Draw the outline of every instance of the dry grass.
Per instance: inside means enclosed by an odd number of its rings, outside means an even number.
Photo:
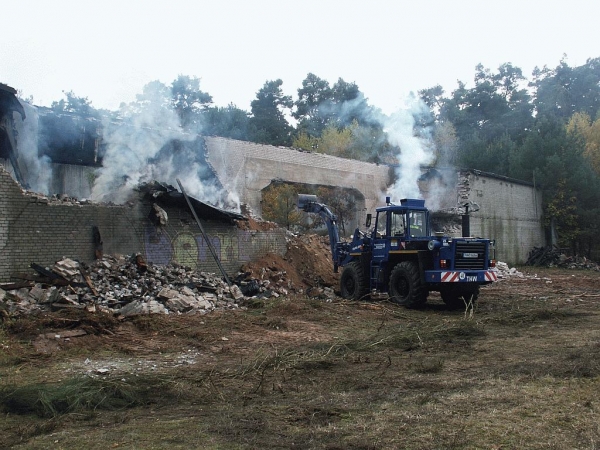
[[[567,272],[547,271],[553,282],[527,281],[503,282],[485,289],[472,316],[445,310],[438,298],[432,296],[430,306],[422,311],[407,310],[385,303],[345,302],[323,303],[297,298],[280,299],[246,311],[191,317],[143,317],[127,323],[86,324],[98,333],[81,338],[80,344],[62,349],[49,358],[34,354],[28,342],[35,322],[5,327],[0,340],[6,355],[0,359],[0,400],[5,420],[0,426],[0,447],[29,448],[95,448],[322,449],[438,448],[443,449],[514,448],[598,448],[600,440],[600,406],[597,393],[600,387],[600,336],[596,328],[600,308],[594,300],[600,275],[585,272],[576,280]],[[126,361],[104,377],[88,373],[77,362],[84,358]],[[190,364],[171,364],[180,354],[193,351],[196,356]],[[56,327],[60,320],[43,322],[43,327]],[[96,343],[92,352],[86,339]],[[19,401],[31,406],[15,408]],[[140,361],[153,363],[141,367]]]

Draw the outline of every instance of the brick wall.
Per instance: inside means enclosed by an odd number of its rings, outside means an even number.
[[[188,211],[176,208],[166,208],[169,218],[168,225],[162,229],[155,227],[148,219],[151,204],[141,201],[125,206],[115,206],[92,204],[78,204],[49,201],[46,197],[24,192],[4,168],[0,168],[0,282],[9,282],[11,273],[27,271],[31,261],[47,266],[65,257],[88,262],[94,258],[94,249],[92,227],[97,226],[102,237],[104,254],[125,254],[142,253],[149,262],[164,264],[175,261],[210,272],[218,272],[218,268],[192,216]],[[234,275],[243,263],[260,257],[269,252],[286,254],[285,230],[259,231],[244,230],[228,223],[200,220],[228,274]]]

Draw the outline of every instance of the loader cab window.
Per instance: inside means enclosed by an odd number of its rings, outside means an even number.
[[[406,213],[402,212],[394,212],[391,217],[391,231],[390,236],[404,236],[406,228]]]
[[[388,212],[383,212],[378,214],[377,221],[376,237],[379,238],[385,237],[387,234],[387,222]]]
[[[409,219],[410,229],[410,233],[411,237],[422,237],[427,235],[427,231],[426,227],[427,225],[427,220],[426,213],[422,211],[411,211],[408,213]]]

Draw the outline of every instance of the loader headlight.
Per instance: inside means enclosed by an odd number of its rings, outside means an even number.
[[[441,242],[437,240],[430,240],[428,243],[428,248],[431,252],[432,251],[437,248],[441,247]]]

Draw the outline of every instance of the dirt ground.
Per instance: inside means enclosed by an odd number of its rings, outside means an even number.
[[[259,260],[243,266],[242,270],[249,272],[251,277],[259,279],[269,277],[272,281],[287,284],[292,290],[306,292],[312,289],[326,287],[338,290],[340,273],[333,273],[333,262],[328,238],[317,235],[301,235],[288,238],[288,249],[285,256],[270,254]]]
[[[188,449],[292,449],[522,449],[597,449],[600,445],[600,272],[521,268],[522,276],[513,276],[483,288],[475,310],[448,311],[437,294],[431,294],[425,309],[407,310],[382,300],[350,302],[337,298],[327,301],[310,297],[311,287],[338,287],[325,239],[314,236],[290,240],[290,250],[284,258],[272,255],[245,269],[293,287],[291,294],[248,304],[246,309],[190,315],[157,315],[126,318],[72,311],[20,317],[5,317],[0,332],[0,448],[34,449],[59,448]]]

